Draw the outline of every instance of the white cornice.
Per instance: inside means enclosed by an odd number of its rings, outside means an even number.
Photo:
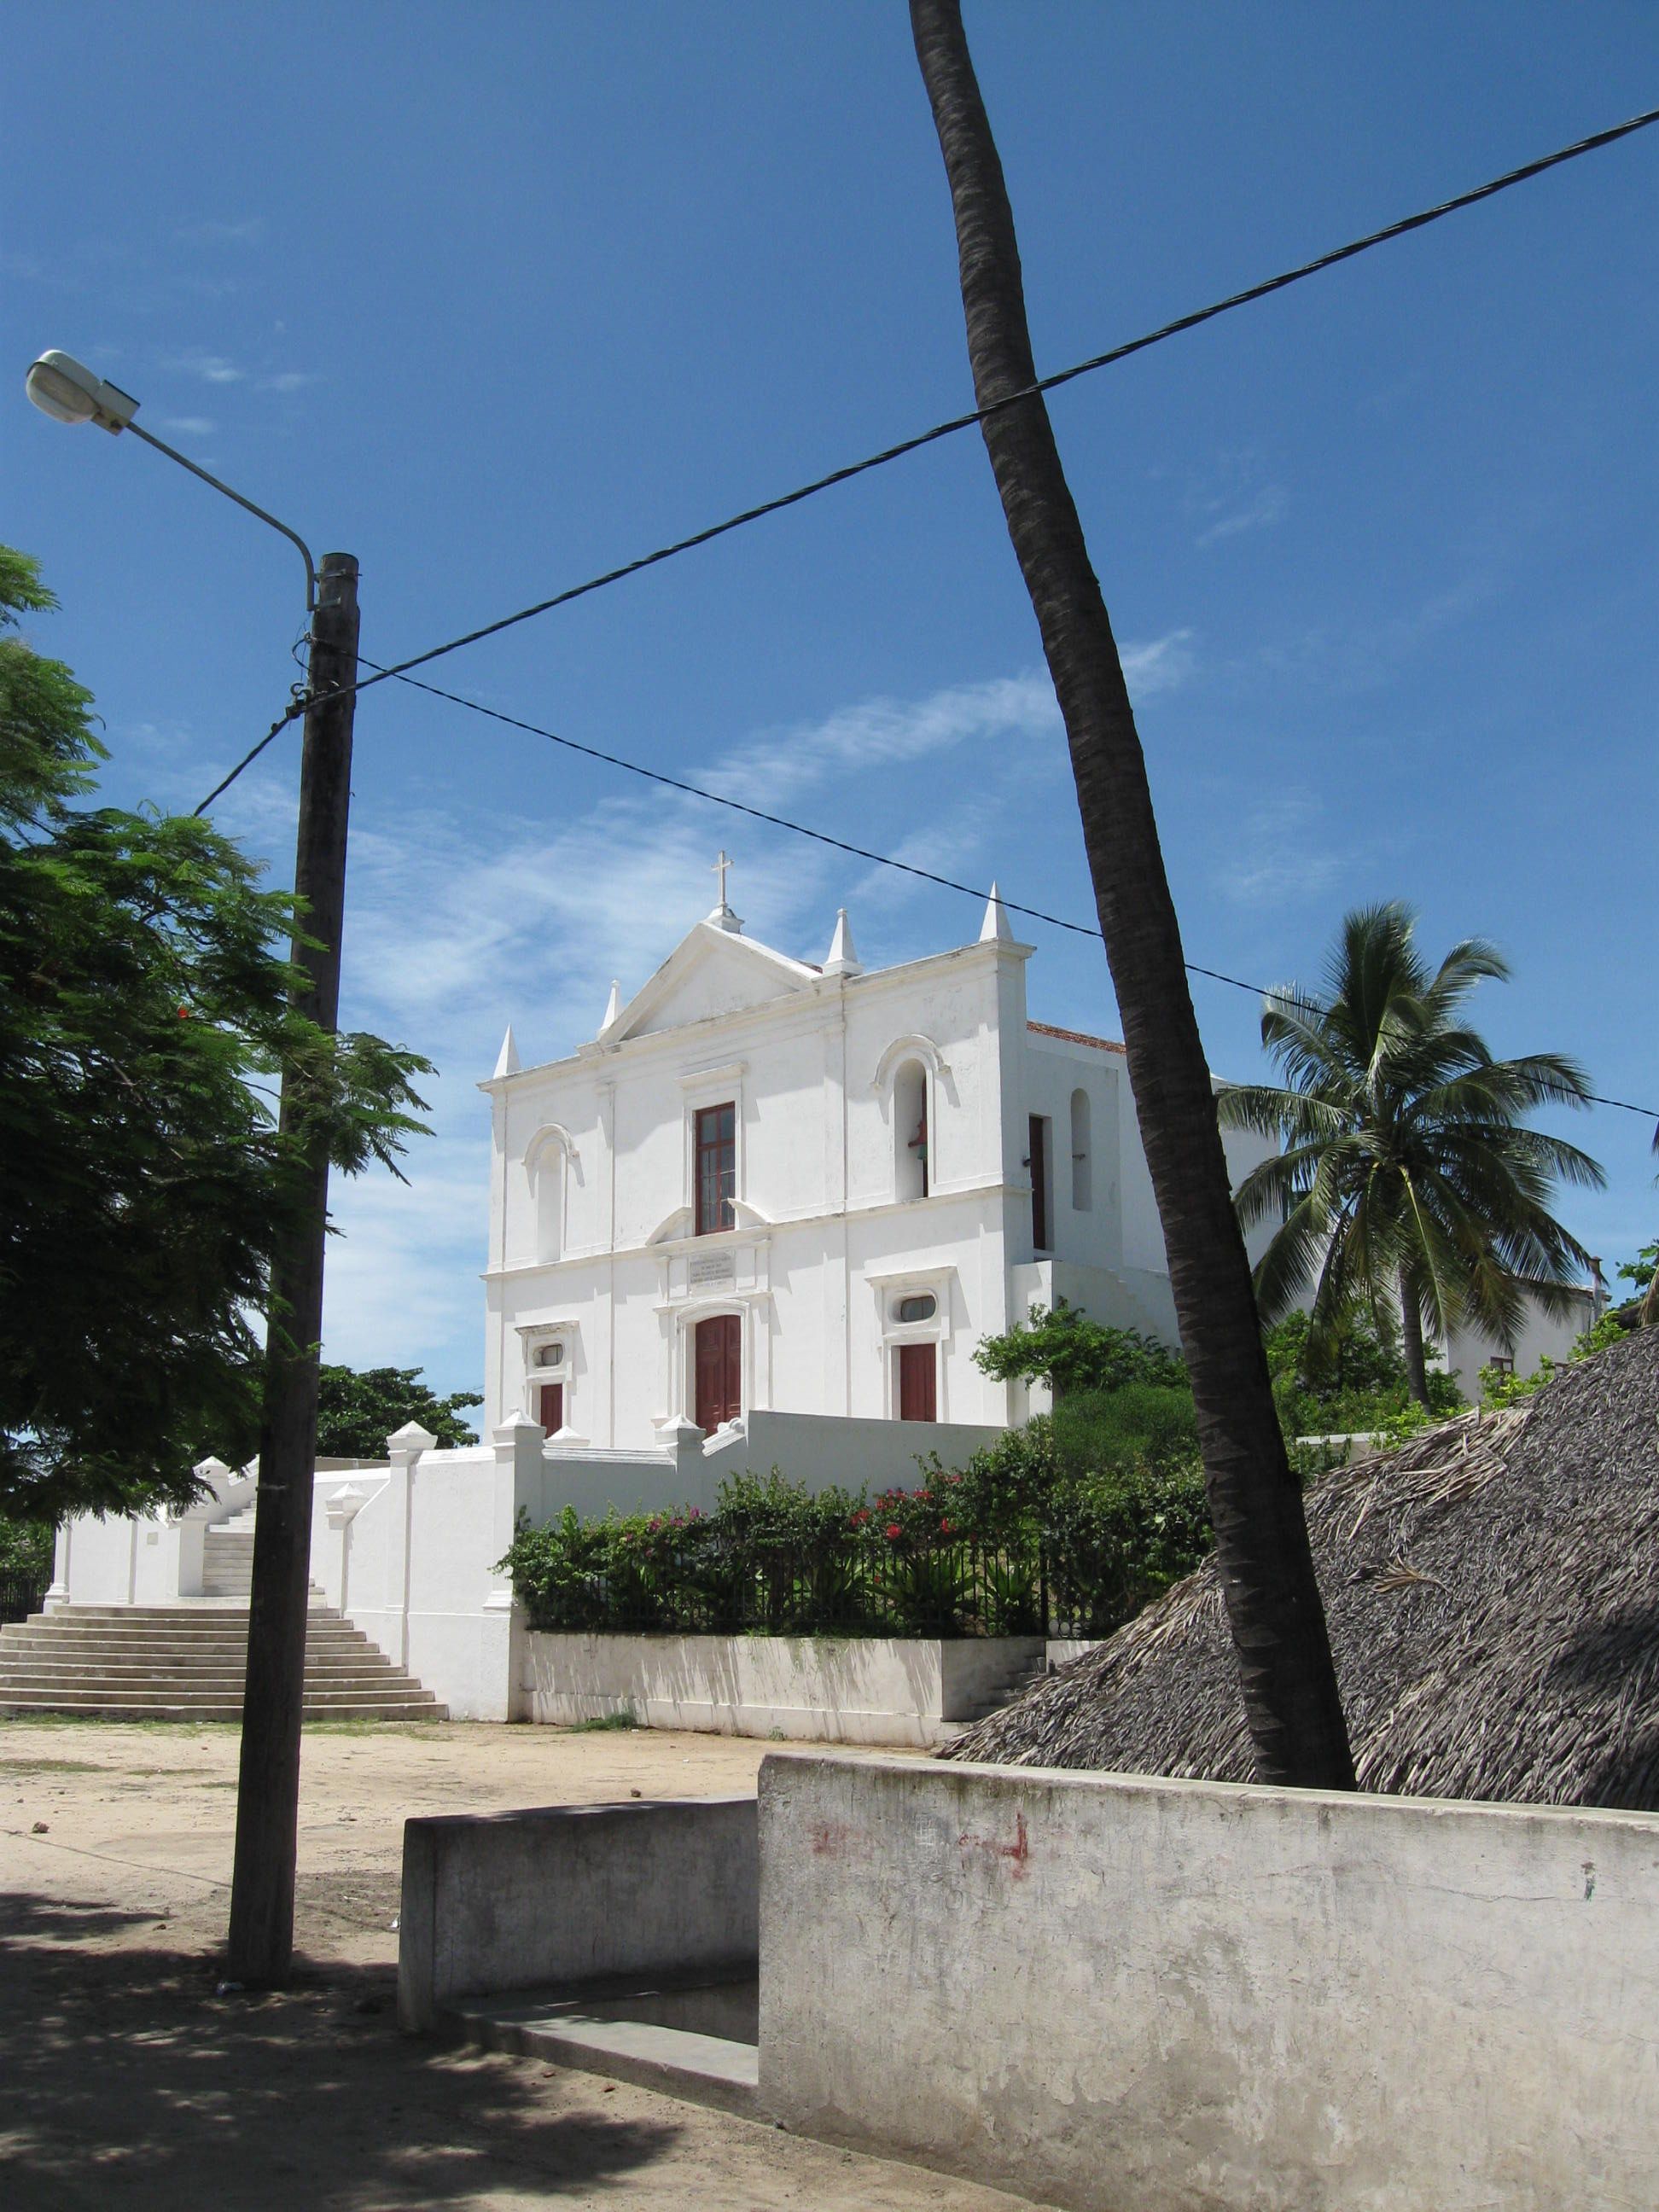
[[[554,1274],[612,1258],[625,1259],[760,1244],[787,1230],[811,1228],[843,1221],[870,1220],[901,1213],[918,1215],[945,1209],[964,1200],[1005,1198],[1030,1202],[1030,1185],[998,1182],[960,1185],[932,1191],[926,1198],[881,1201],[802,1215],[778,1217],[759,1229],[724,1231],[658,1243],[647,1241],[614,1248],[598,1246],[568,1254],[558,1261],[514,1262],[482,1271],[479,1279],[489,1283],[538,1274]]]
[[[1025,962],[1036,948],[1013,940],[993,940],[955,948],[861,975],[823,975],[809,969],[801,988],[749,1007],[634,1037],[588,1041],[570,1055],[477,1084],[485,1093],[507,1092],[517,1085],[613,1064],[619,1060],[644,1060],[656,1054],[672,1056],[686,1050],[690,1041],[741,1033],[745,1025],[781,1026],[786,1019],[799,1022],[804,1030],[813,1027],[824,999],[857,1000],[902,988],[926,977],[927,971],[956,966],[991,967],[1005,961]]]

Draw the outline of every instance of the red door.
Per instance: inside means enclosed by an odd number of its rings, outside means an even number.
[[[562,1382],[550,1382],[541,1385],[539,1402],[539,1419],[545,1431],[550,1437],[563,1426],[563,1387]]]
[[[741,1321],[737,1315],[719,1315],[698,1322],[695,1335],[696,1425],[708,1433],[739,1414],[741,1411]]]
[[[899,1415],[900,1419],[932,1422],[937,1419],[937,1348],[932,1344],[912,1344],[897,1347]]]

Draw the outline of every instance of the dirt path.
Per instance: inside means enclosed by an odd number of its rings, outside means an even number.
[[[899,2166],[854,2156],[635,2088],[521,2061],[462,2053],[398,2036],[392,2010],[402,1820],[416,1814],[653,1796],[713,1796],[750,1789],[765,1746],[754,1741],[640,1731],[587,1734],[454,1724],[308,1731],[303,1767],[297,1936],[304,1968],[289,1992],[261,1999],[217,1990],[232,1850],[238,1733],[235,1728],[0,1722],[0,2195],[9,2212],[173,2212],[198,2205],[242,2212],[411,2212],[431,2206],[488,2212],[550,2203],[696,2212],[799,2206],[830,2212],[1011,2212],[1018,2200]]]

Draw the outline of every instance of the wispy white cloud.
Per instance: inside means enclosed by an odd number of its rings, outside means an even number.
[[[163,417],[161,428],[182,435],[195,437],[204,437],[214,434],[217,427],[215,422],[208,418],[198,416]]]
[[[760,735],[735,748],[714,763],[702,779],[711,787],[749,797],[757,783],[764,787],[768,807],[776,808],[799,793],[874,768],[912,763],[973,743],[999,742],[1058,730],[1060,714],[1046,674],[1030,674],[942,690],[920,701],[871,700],[839,710],[823,720]]]
[[[1272,908],[1322,896],[1328,890],[1344,864],[1344,854],[1331,846],[1323,828],[1322,803],[1306,793],[1291,792],[1252,811],[1240,822],[1233,836],[1234,858],[1221,872],[1219,884],[1227,896],[1240,905]]]
[[[223,385],[245,380],[246,371],[227,357],[193,349],[166,359],[162,366],[170,371],[191,375],[210,384]]]
[[[1244,504],[1220,515],[1197,536],[1194,544],[1203,550],[1243,532],[1277,523],[1288,509],[1289,501],[1285,490],[1275,483],[1264,485]]]
[[[286,393],[299,390],[319,380],[314,373],[296,371],[283,371],[263,376],[258,380],[256,387],[258,391]]]
[[[1188,628],[1178,628],[1147,642],[1127,644],[1121,648],[1121,659],[1133,698],[1142,701],[1176,690],[1191,679],[1198,664],[1193,647],[1194,632]]]

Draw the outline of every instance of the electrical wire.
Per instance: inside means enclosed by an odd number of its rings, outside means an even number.
[[[963,413],[577,584],[378,672],[330,696],[357,693],[583,598],[984,422],[1024,402],[1111,365],[1400,237],[1406,235],[1659,122],[1657,106],[1528,162],[1455,197],[1417,212],[1053,374],[983,407]],[[234,781],[284,725],[304,710],[298,702],[195,811],[198,814]]]
[[[386,669],[360,653],[359,665],[394,677],[406,685],[504,726],[544,739],[564,750],[713,805],[721,807],[878,866],[988,903],[989,891],[879,852],[566,736],[396,669]],[[1183,960],[1185,972],[1320,1017],[1328,1008],[1285,988],[1257,984],[1197,963]],[[998,903],[1007,912],[1072,933],[1103,941],[1098,924],[1085,925],[1004,896],[998,891]],[[1583,1093],[1584,1101],[1625,1110],[1659,1123],[1659,1110],[1598,1094]]]

